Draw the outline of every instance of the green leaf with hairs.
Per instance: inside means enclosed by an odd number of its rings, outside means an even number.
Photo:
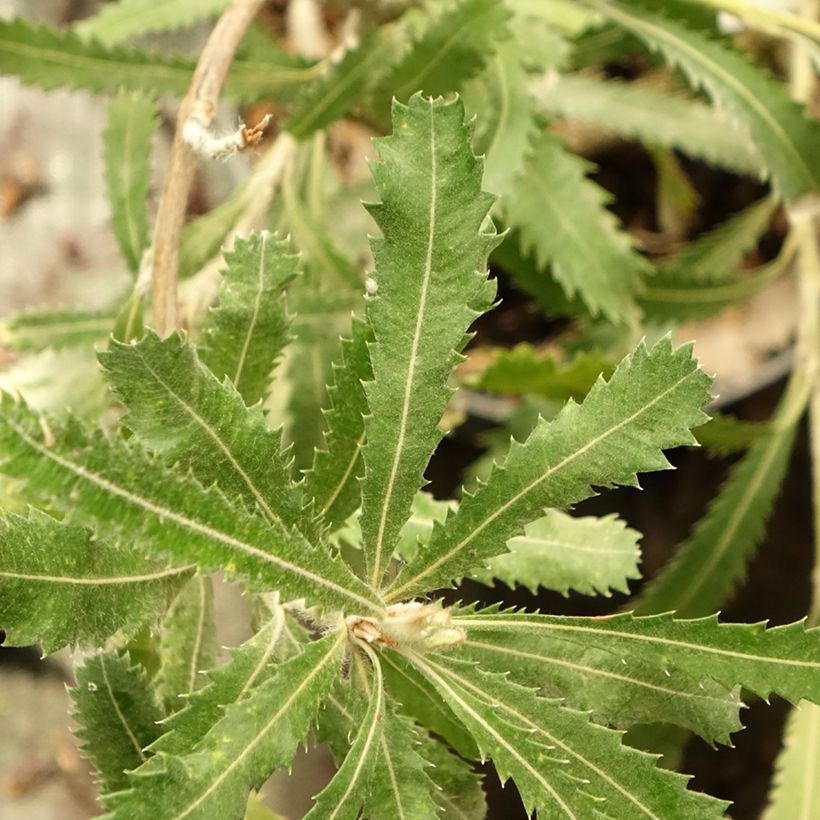
[[[743,728],[739,719],[740,703],[738,686],[730,690],[710,680],[690,676],[676,667],[658,669],[655,665],[604,649],[587,647],[582,643],[550,638],[541,634],[504,632],[500,639],[497,633],[477,627],[468,629],[467,637],[458,656],[478,663],[488,671],[511,675],[514,681],[539,688],[542,695],[564,699],[568,706],[589,712],[596,722],[623,728],[639,723],[669,722],[690,729],[710,743],[731,744],[730,734]]]
[[[306,475],[303,498],[313,503],[313,511],[331,531],[339,528],[360,505],[360,481],[363,471],[362,448],[365,440],[364,419],[368,409],[363,383],[373,378],[368,345],[373,341],[372,329],[365,323],[354,318],[352,328],[352,339],[342,341],[342,363],[333,366],[334,382],[328,388],[330,404],[325,413],[327,428],[323,447],[316,452],[313,467]]]
[[[509,552],[490,559],[487,568],[472,572],[471,577],[489,584],[498,579],[511,587],[522,585],[534,593],[542,586],[568,595],[570,589],[589,595],[611,595],[610,591],[629,592],[628,581],[639,578],[640,550],[638,544],[641,534],[627,527],[623,521],[612,515],[601,518],[591,517],[575,518],[557,510],[549,510],[547,515],[526,525],[524,534],[507,541]]]
[[[675,92],[664,91],[643,83],[601,79],[574,73],[548,76],[534,91],[540,110],[546,114],[572,121],[591,122],[630,140],[637,139],[649,145],[657,145],[681,151],[689,156],[748,176],[759,177],[764,173],[764,162],[743,130],[738,128],[724,113],[704,103]]]
[[[570,399],[581,402],[600,376],[610,377],[614,369],[610,360],[599,351],[586,351],[576,354],[570,361],[562,362],[548,352],[540,353],[527,343],[521,343],[510,349],[497,351],[490,363],[475,383],[469,386],[486,392],[502,394],[527,394],[540,396],[550,400],[563,401]]]
[[[604,190],[587,178],[590,164],[568,151],[562,140],[545,130],[538,136],[512,193],[504,202],[504,216],[508,223],[519,232],[524,253],[533,252],[540,268],[551,264],[553,273],[568,297],[579,296],[593,315],[601,313],[614,322],[622,321],[635,312],[634,297],[640,286],[642,277],[650,271],[649,263],[636,251],[630,238],[617,225],[615,216],[605,208],[610,198]]]
[[[131,39],[151,33],[172,30],[190,26],[217,16],[229,5],[230,0],[165,0],[160,5],[151,0],[121,0],[105,5],[93,16],[76,24],[73,30],[86,39],[95,40],[107,46],[117,45]]]
[[[192,343],[175,333],[162,340],[150,329],[141,341],[128,344],[113,343],[98,356],[115,394],[129,410],[123,418],[124,425],[135,432],[146,447],[162,455],[168,462],[189,469],[204,486],[216,483],[230,498],[241,497],[250,510],[258,509],[269,520],[293,526],[301,519],[300,499],[290,480],[288,457],[280,452],[281,434],[268,428],[261,406],[247,407],[234,385],[226,379],[221,382],[201,364]],[[250,365],[248,371],[264,372],[262,367]],[[222,344],[219,349],[227,355],[228,345]],[[269,356],[270,351],[263,351],[263,357]]]
[[[620,733],[589,722],[587,715],[561,706],[559,701],[538,698],[532,690],[519,686],[505,676],[486,672],[442,654],[415,658],[414,664],[449,703],[475,736],[484,756],[492,757],[502,782],[512,776],[528,812],[538,811],[540,816],[592,817],[605,806],[606,816],[631,820],[636,817],[721,818],[726,803],[686,789],[686,777],[658,768],[654,757],[621,744]]]
[[[446,383],[465,343],[470,323],[491,304],[496,287],[487,281],[486,260],[496,235],[482,227],[493,198],[481,192],[481,165],[471,151],[462,102],[431,101],[415,95],[407,106],[394,104],[394,135],[377,141],[380,160],[371,166],[382,201],[369,207],[384,236],[373,241],[378,292],[368,300],[368,317],[376,338],[370,352],[374,379],[365,386],[369,408],[363,452],[366,471],[362,483],[362,531],[367,570],[373,586],[379,585],[415,496],[423,481],[423,471],[442,434],[438,425],[451,392]]]
[[[600,378],[581,405],[569,402],[553,422],[540,421],[524,444],[513,442],[503,466],[496,468],[487,481],[472,495],[466,494],[457,512],[442,525],[435,527],[428,546],[406,567],[386,593],[389,601],[401,600],[423,591],[443,586],[489,559],[506,551],[504,545],[547,507],[566,507],[594,494],[592,486],[638,485],[636,473],[669,468],[663,449],[695,442],[689,430],[706,420],[701,408],[708,402],[711,379],[699,369],[689,345],[673,350],[668,336],[649,350],[642,342],[633,355],[623,360],[608,382]]]
[[[739,53],[678,21],[651,10],[640,0],[622,3],[611,0],[584,0],[588,5],[601,11],[615,23],[639,38],[650,48],[659,52],[668,63],[681,69],[695,88],[703,88],[713,101],[741,123],[765,161],[775,187],[788,202],[794,202],[804,194],[820,187],[820,153],[816,149],[820,135],[820,123],[807,118],[802,108],[790,98],[785,88]]]
[[[287,253],[288,240],[279,240],[267,232],[253,235],[246,240],[238,239],[233,250],[224,255],[228,268],[224,271],[217,306],[210,311],[202,330],[204,338],[202,360],[219,379],[227,376],[238,390],[247,405],[251,405],[264,398],[270,389],[271,375],[290,337],[289,329],[290,321],[283,296],[284,289],[299,273],[299,258]]]
[[[94,93],[116,92],[120,87],[141,92],[168,93],[180,96],[185,94],[192,78],[194,65],[190,60],[118,46],[107,48],[96,42],[86,42],[73,32],[30,23],[18,18],[7,22],[0,22],[0,74],[17,75],[24,83],[48,90],[58,88],[85,89]],[[272,96],[281,101],[293,96],[316,70],[283,59],[280,65],[237,60],[233,64],[226,85],[226,93],[238,101],[251,102]]]
[[[78,309],[42,309],[28,310],[15,314],[0,324],[0,344],[9,349],[18,352],[40,352],[49,348],[56,349],[91,346],[96,342],[104,340],[111,332],[117,311],[108,309],[97,310],[76,308]]]
[[[112,212],[111,221],[123,257],[132,273],[138,274],[143,254],[150,244],[150,233],[147,212],[147,203],[150,185],[151,140],[157,124],[156,105],[151,96],[138,92],[121,89],[107,107],[107,129],[103,134],[106,188]]]
[[[190,577],[190,571],[171,568],[160,562],[148,560],[142,552],[97,539],[86,529],[57,520],[39,511],[31,510],[26,517],[7,512],[0,520],[0,626],[6,633],[5,645],[20,646],[38,643],[47,655],[65,646],[99,646],[116,633],[131,636],[145,623],[155,622],[185,580]]]
[[[215,818],[242,818],[250,789],[258,789],[277,768],[290,765],[299,743],[304,743],[319,707],[341,666],[345,634],[338,631],[308,645],[302,653],[280,665],[272,676],[252,690],[248,697],[228,706],[223,717],[194,749],[178,756],[160,753],[161,772],[154,763],[132,775],[131,789],[111,796],[105,801],[113,820],[169,820],[182,817],[200,820]]]
[[[118,791],[128,786],[127,772],[140,766],[150,757],[145,750],[156,738],[160,731],[158,724],[163,715],[150,681],[141,667],[131,665],[128,655],[113,651],[89,656],[76,670],[77,687],[69,689],[74,705],[73,718],[80,726],[74,733],[81,741],[80,752],[91,761],[96,771],[98,786],[103,794]]]
[[[372,94],[377,110],[387,116],[390,100],[394,99],[404,102],[419,90],[432,97],[456,91],[466,81],[477,74],[494,51],[498,40],[507,36],[506,21],[509,15],[503,4],[492,0],[449,0],[436,5],[435,12],[419,11],[409,22],[419,25],[411,44],[402,58],[383,75]]]
[[[527,635],[535,641],[540,636],[583,644],[586,648],[608,651],[628,660],[633,658],[651,665],[660,670],[674,667],[695,680],[711,679],[728,688],[742,685],[764,699],[775,693],[795,704],[802,698],[820,703],[820,628],[807,629],[802,621],[768,629],[764,623],[749,624],[719,623],[716,615],[692,620],[677,620],[670,614],[638,617],[628,613],[593,618],[540,615],[512,611],[508,612],[468,612],[453,615],[453,623],[467,630],[468,635],[480,635],[500,642],[508,636]]]
[[[209,576],[197,575],[184,586],[168,610],[161,625],[159,646],[160,666],[157,678],[158,693],[164,704],[169,715],[183,707],[186,699],[205,682],[202,673],[216,664],[219,652],[216,636],[214,613],[213,584]]]
[[[4,456],[0,472],[26,480],[26,495],[71,511],[73,517],[93,522],[102,531],[123,532],[146,543],[154,552],[171,553],[178,562],[197,562],[203,571],[225,570],[230,578],[238,575],[254,590],[279,590],[291,599],[306,596],[325,606],[378,614],[381,610],[376,594],[322,548],[314,548],[296,531],[271,523],[236,506],[216,489],[206,490],[192,478],[180,476],[122,439],[87,432],[77,420],[70,420],[65,427],[52,429],[48,420],[3,394],[0,404],[0,450]]]

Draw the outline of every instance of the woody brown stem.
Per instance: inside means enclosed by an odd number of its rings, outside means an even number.
[[[189,195],[196,167],[196,155],[186,143],[183,134],[187,122],[192,119],[205,129],[212,124],[217,108],[219,96],[240,41],[265,0],[234,0],[217,22],[201,54],[188,91],[180,106],[168,170],[160,199],[153,239],[152,307],[154,328],[162,338],[172,332],[177,324],[177,281],[180,242]]]

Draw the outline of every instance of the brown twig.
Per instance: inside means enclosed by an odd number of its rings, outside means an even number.
[[[153,325],[160,336],[167,336],[177,325],[177,278],[180,240],[191,186],[196,167],[196,156],[183,137],[186,124],[191,120],[206,128],[212,124],[216,112],[219,96],[237,48],[246,30],[265,0],[234,0],[216,24],[201,54],[188,91],[180,106],[169,166],[159,204],[153,240],[152,279]]]

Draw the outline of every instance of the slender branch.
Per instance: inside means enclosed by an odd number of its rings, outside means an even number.
[[[207,129],[212,123],[216,112],[219,96],[240,40],[265,0],[234,0],[216,24],[201,54],[188,91],[180,106],[169,166],[160,200],[153,240],[153,264],[152,295],[154,327],[161,337],[168,335],[177,325],[177,279],[180,241],[189,194],[196,167],[196,156],[185,140],[183,133],[190,119]]]

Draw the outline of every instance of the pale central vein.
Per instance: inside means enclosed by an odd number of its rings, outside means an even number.
[[[660,402],[699,371],[694,370],[679,379],[675,383],[627,417],[593,438],[580,448],[567,456],[541,474],[488,516],[461,541],[399,587],[390,593],[388,600],[395,600],[404,591],[431,574],[454,555],[459,552],[500,516],[538,486],[548,480],[556,473],[629,424]]]
[[[100,654],[100,667],[107,692],[118,719],[141,760],[145,762],[147,759],[140,745],[118,703],[113,691],[106,669],[104,655]]]
[[[415,380],[420,340],[426,309],[430,281],[432,277],[432,264],[436,226],[437,190],[437,170],[435,122],[432,104],[430,110],[430,154],[431,182],[430,205],[428,217],[428,239],[419,300],[419,307],[410,351],[409,372],[406,382],[394,458],[385,493],[375,545],[374,564],[371,585],[376,589],[380,585],[382,570],[382,557],[384,553],[384,536],[400,462],[407,433],[410,405]]]
[[[82,467],[61,457],[30,437],[27,433],[7,419],[6,422],[17,435],[33,449],[74,475],[125,501],[158,517],[173,522],[181,527],[234,548],[245,554],[256,558],[302,577],[319,586],[325,587],[378,613],[382,610],[370,600],[319,575],[265,551],[244,542],[210,526],[185,517],[172,510],[141,497]]]
[[[201,576],[197,577],[199,596],[197,625],[192,652],[189,671],[188,689],[188,695],[194,691],[199,663],[199,654],[201,650],[207,607],[207,598],[206,579]]]
[[[257,286],[252,315],[249,323],[232,382],[239,390],[239,383],[245,363],[252,336],[258,321],[258,317],[261,306],[261,300],[264,289],[265,253],[269,234],[266,232],[261,232],[261,244]]]

